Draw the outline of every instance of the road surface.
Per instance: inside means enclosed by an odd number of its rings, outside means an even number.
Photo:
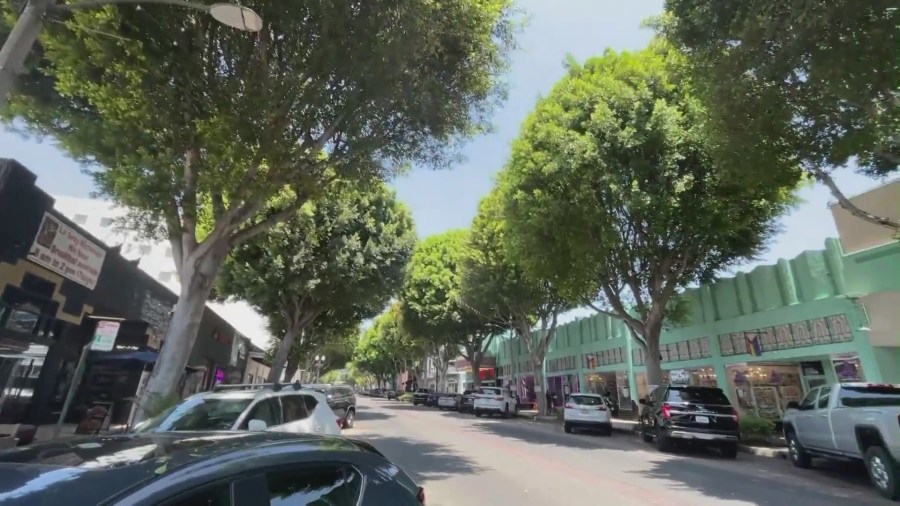
[[[539,506],[558,504],[596,504],[630,506],[772,505],[811,504],[818,506],[892,505],[868,487],[864,468],[848,465],[811,470],[796,469],[784,460],[740,454],[735,462],[722,458],[715,451],[692,450],[664,455],[631,434],[616,433],[612,437],[563,433],[558,426],[521,420],[487,419],[381,399],[359,397],[356,428],[345,431],[346,435],[368,440],[425,488],[428,506],[449,506],[481,504]]]

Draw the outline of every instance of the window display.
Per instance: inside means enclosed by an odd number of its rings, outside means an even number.
[[[799,401],[803,393],[803,386],[799,366],[786,364],[755,364],[751,366],[744,364],[727,367],[728,379],[737,396],[737,407],[746,413],[773,420],[780,420],[788,403],[792,401]]]

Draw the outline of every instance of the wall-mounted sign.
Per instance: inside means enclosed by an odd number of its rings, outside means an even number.
[[[120,325],[120,322],[116,321],[98,321],[94,334],[91,346],[91,350],[96,351],[104,351],[104,352],[113,350]]]
[[[66,225],[49,213],[45,213],[42,222],[27,258],[31,261],[84,286],[92,290],[95,288],[105,258],[106,252],[103,248],[87,239],[73,228]]]
[[[762,352],[799,348],[808,346],[852,341],[853,337],[846,314],[840,314],[787,324],[720,335],[718,337],[721,351],[723,356],[751,354],[750,343],[756,343],[757,349]]]

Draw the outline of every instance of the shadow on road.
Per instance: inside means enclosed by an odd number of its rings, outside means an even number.
[[[843,471],[831,470],[826,474],[836,473],[832,476],[814,475],[820,470],[808,471],[808,476],[797,475],[791,467],[779,468],[775,461],[762,466],[750,456],[739,456],[737,462],[719,464],[712,473],[709,462],[702,462],[713,453],[690,449],[681,449],[675,454],[686,458],[652,460],[648,469],[631,472],[645,479],[668,481],[673,489],[697,492],[707,497],[720,499],[724,501],[738,501],[761,506],[783,506],[786,497],[794,497],[799,504],[814,504],[818,506],[832,506],[845,505],[851,501],[856,504],[885,504],[873,490],[864,490],[867,486],[864,469],[862,479],[853,465],[844,467]],[[806,479],[820,481],[830,486],[826,487],[817,486]],[[783,466],[791,465],[782,461]]]
[[[416,480],[435,479],[440,479],[455,475],[472,474],[477,474],[484,471],[475,461],[445,446],[421,440],[402,437],[378,436],[369,436],[365,439],[371,443],[391,461],[403,461],[403,469]]]
[[[362,421],[385,420],[392,419],[394,415],[382,412],[369,409],[361,408],[357,405],[357,420]]]
[[[589,450],[603,449],[620,450],[628,450],[634,444],[629,441],[635,439],[629,435],[615,435],[608,437],[589,433],[579,434],[566,434],[562,432],[555,432],[552,426],[543,426],[531,427],[524,425],[524,422],[508,421],[497,423],[474,421],[470,427],[481,432],[532,444],[558,446]]]

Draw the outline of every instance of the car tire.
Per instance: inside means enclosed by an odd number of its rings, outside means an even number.
[[[658,451],[663,452],[671,452],[673,444],[671,438],[663,434],[657,426],[655,437],[655,441],[656,445]]]
[[[476,410],[477,411],[474,411],[475,416],[479,418],[482,417],[482,413],[481,412]]]
[[[568,423],[564,423],[564,429],[565,433],[571,434],[572,432],[572,426]]]
[[[350,409],[345,416],[343,426],[343,428],[347,429],[351,429],[354,427],[355,417],[355,409]]]
[[[812,467],[812,457],[806,452],[795,433],[792,431],[787,433],[788,458],[795,467],[806,469]]]
[[[507,404],[505,404],[503,413],[502,414],[502,418],[507,419],[508,419],[510,414],[509,405]]]
[[[653,435],[648,433],[644,424],[643,420],[641,418],[640,425],[640,433],[642,438],[644,442],[650,443],[653,442]]]
[[[872,484],[879,493],[879,494],[888,499],[895,500],[900,499],[900,466],[882,446],[872,446],[865,452],[865,464]]]
[[[611,437],[613,433],[613,429],[611,424],[608,426],[604,427],[602,431],[602,435],[609,437]]]
[[[738,452],[738,443],[727,442],[729,443],[724,443],[720,446],[720,450],[724,458],[733,459],[737,458]]]

